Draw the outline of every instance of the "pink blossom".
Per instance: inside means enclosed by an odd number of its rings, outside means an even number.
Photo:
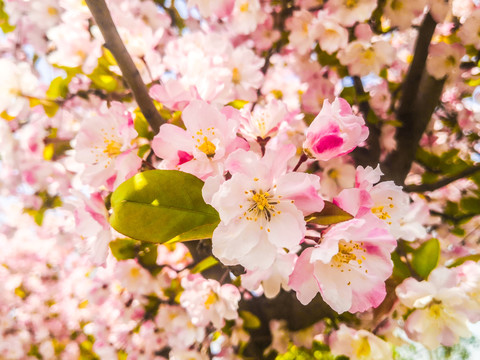
[[[350,106],[343,98],[337,98],[331,103],[325,99],[322,109],[308,129],[306,135],[306,139],[303,145],[304,151],[310,156],[320,160],[326,161],[350,152],[368,137],[368,130],[362,117],[354,115]]]
[[[253,111],[253,112],[246,111],[242,112],[242,116],[240,119],[240,133],[249,140],[255,141],[259,138],[264,139],[270,138],[276,135],[279,131],[287,116],[287,110],[285,105],[283,102],[273,99],[265,105],[257,105]]]
[[[341,64],[347,66],[351,75],[365,76],[371,73],[379,74],[381,69],[385,66],[391,65],[395,58],[395,52],[393,47],[387,41],[379,40],[374,42],[366,41],[356,40],[351,42],[343,49],[339,52],[338,57]]]
[[[378,182],[383,174],[378,165],[376,169],[369,167],[364,168],[359,166],[357,171],[355,188],[342,190],[339,195],[334,198],[334,203],[357,218],[363,218],[373,223],[378,227],[387,229],[395,238],[399,238],[405,235],[410,241],[412,234],[408,233],[408,229],[417,229],[415,233],[422,237],[426,234],[421,223],[426,220],[425,216],[414,218],[408,217],[410,210],[411,210],[409,196],[404,192],[400,186],[395,185],[393,181]]]
[[[235,0],[188,0],[187,5],[190,7],[196,6],[202,16],[207,18],[213,16],[220,18],[227,16],[231,13]]]
[[[344,324],[341,324],[339,329],[332,334],[329,338],[329,344],[332,354],[337,355],[344,355],[348,357],[352,360],[362,360],[366,359],[373,360],[386,360],[393,359],[392,353],[392,349],[388,343],[366,330],[356,330],[348,327]]]
[[[469,313],[468,298],[463,289],[458,286],[458,276],[456,270],[439,267],[429,275],[428,281],[418,281],[410,277],[395,289],[401,303],[414,311],[408,316],[405,325],[405,330],[412,339],[420,342],[430,349],[434,349],[441,345],[452,346],[457,343],[460,337],[470,337],[470,332],[467,326],[467,321]]]
[[[141,165],[141,160],[136,153],[136,146],[133,141],[138,135],[134,128],[132,117],[121,103],[113,103],[110,109],[103,106],[97,114],[89,116],[83,121],[81,128],[76,137],[76,142],[74,147],[76,151],[75,156],[76,160],[86,165],[86,167],[82,175],[87,182],[93,186],[97,186],[106,185],[108,189],[113,189],[126,179],[134,175]]]
[[[162,167],[168,169],[175,169],[190,173],[202,179],[224,173],[224,162],[227,156],[236,149],[247,149],[248,145],[245,140],[236,136],[239,124],[234,117],[227,118],[226,113],[235,114],[234,110],[225,108],[223,113],[204,101],[194,100],[183,110],[182,117],[186,130],[171,124],[165,124],[161,126],[160,131],[155,137],[152,143],[152,147],[156,155],[163,159]]]
[[[213,254],[225,264],[229,265],[240,264],[249,270],[269,268],[274,262],[278,249],[293,249],[301,242],[305,233],[304,215],[323,209],[324,203],[318,193],[320,180],[314,175],[302,173],[287,173],[286,164],[288,159],[292,157],[295,151],[294,146],[285,146],[276,150],[268,147],[265,155],[262,159],[255,153],[238,150],[228,157],[226,168],[232,175],[231,179],[219,184],[218,179],[207,179],[203,191],[204,199],[214,207],[219,213],[221,221],[213,233],[212,242]]]
[[[332,0],[327,3],[327,9],[336,20],[340,23],[345,26],[351,26],[357,21],[361,22],[370,18],[372,13],[377,5],[377,0]]]
[[[192,323],[197,326],[207,326],[210,322],[218,329],[222,328],[225,324],[224,319],[229,320],[235,320],[238,316],[237,310],[240,297],[240,293],[235,285],[227,284],[223,285],[212,279],[205,279],[200,276],[192,276],[194,275],[182,279],[181,283],[184,290],[180,298],[180,303],[187,311],[192,320]]]
[[[386,294],[385,281],[392,273],[393,265],[389,255],[396,246],[396,241],[386,230],[376,227],[367,221],[358,219],[332,226],[324,235],[320,244],[304,250],[297,261],[295,268],[290,278],[289,284],[297,293],[297,297],[302,304],[308,304],[319,291],[324,301],[339,313],[347,311],[352,312],[362,312],[379,305],[383,300]]]
[[[454,77],[459,72],[460,60],[465,54],[465,48],[458,43],[449,44],[441,42],[439,43],[431,44],[429,50],[429,55],[427,59],[426,68],[429,74],[439,80],[447,76],[450,77]]]
[[[248,271],[241,276],[242,286],[251,291],[257,290],[261,284],[265,296],[268,298],[273,298],[278,295],[278,294],[282,288],[287,291],[291,290],[288,284],[290,274],[292,273],[297,256],[293,251],[286,254],[282,248],[278,253],[272,266],[264,270],[260,270],[260,269]]]

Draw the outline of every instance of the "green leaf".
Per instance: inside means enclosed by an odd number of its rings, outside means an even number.
[[[130,239],[115,239],[117,240],[111,241],[109,245],[113,255],[117,260],[121,260],[132,259],[136,257],[137,251],[136,247],[137,241]]]
[[[150,144],[144,144],[139,147],[137,155],[141,158],[151,149]]]
[[[135,116],[134,121],[134,127],[140,137],[146,138],[150,140],[152,140],[154,136],[154,134],[149,130],[149,126],[147,121],[140,109],[136,109],[134,112]]]
[[[468,261],[472,261],[476,262],[480,261],[480,254],[473,254],[465,256],[464,256],[457,259],[451,264],[446,267],[451,268],[456,267],[461,265],[465,262]]]
[[[142,243],[137,257],[140,264],[145,268],[151,270],[157,268],[157,263],[156,263],[158,255],[157,248],[157,244]]]
[[[410,271],[408,267],[401,259],[399,255],[395,252],[394,251],[391,255],[392,260],[394,265],[393,270],[393,276],[398,279],[401,280],[405,279],[411,276],[411,275]]]
[[[138,174],[121,184],[112,195],[111,202],[113,213],[110,219],[110,223],[115,230],[134,239],[158,243],[163,243],[183,234],[187,234],[197,228],[219,223],[219,216],[215,209],[204,202],[202,195],[203,181],[190,174],[172,170],[152,170]],[[187,241],[183,237],[180,241]]]
[[[249,329],[256,329],[260,327],[261,323],[259,319],[252,313],[248,311],[239,311],[239,316],[244,320],[243,327]]]
[[[54,79],[53,79],[49,86],[48,90],[46,92],[47,98],[50,99],[54,100],[58,98],[65,98],[68,93],[68,85],[71,80],[71,76],[67,76],[67,78],[64,78],[60,76]]]
[[[325,206],[321,212],[318,212],[308,215],[305,219],[306,222],[314,223],[320,225],[330,225],[346,221],[353,219],[353,216],[331,202],[325,201]]]
[[[15,28],[15,26],[10,25],[9,22],[9,18],[8,14],[4,11],[4,1],[2,0],[0,0],[0,28],[4,34],[8,34],[6,33],[13,31]]]
[[[214,223],[202,225],[190,230],[175,237],[166,242],[168,244],[179,242],[183,242],[195,240],[210,239],[212,236],[213,232],[218,225],[220,221],[219,220]]]
[[[477,215],[475,214],[480,214],[480,199],[475,197],[466,197],[461,199],[460,204],[461,208],[465,210],[468,214]]]
[[[249,103],[249,101],[243,100],[234,100],[227,104],[228,105],[233,107],[239,110],[243,108],[245,105]]]
[[[440,245],[438,239],[432,238],[424,243],[417,249],[413,252],[412,256],[412,260],[411,264],[416,273],[422,277],[422,278],[426,279],[430,273],[437,265],[439,260],[440,254]]]
[[[214,256],[209,256],[197,264],[196,265],[191,271],[191,273],[200,273],[218,264],[218,260],[213,257]]]

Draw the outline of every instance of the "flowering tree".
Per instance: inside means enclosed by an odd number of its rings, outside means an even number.
[[[413,340],[430,350],[453,346],[471,335],[469,325],[480,320],[479,217],[480,213],[479,116],[480,7],[474,0],[325,0],[111,0],[0,0],[0,192],[1,261],[0,272],[0,357],[7,359],[296,359],[398,359],[400,346]]]

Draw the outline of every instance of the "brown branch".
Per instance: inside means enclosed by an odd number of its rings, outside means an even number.
[[[148,94],[148,90],[143,81],[132,59],[128,53],[122,41],[114,24],[110,13],[104,0],[85,0],[106,42],[106,46],[112,53],[116,60],[125,79],[132,91],[140,109],[150,125],[154,133],[158,133],[160,125],[165,122],[160,116]]]
[[[428,50],[430,42],[437,24],[429,12],[427,13],[419,29],[419,32],[415,46],[414,57],[402,86],[402,95],[399,106],[397,110],[397,115],[400,121],[404,120],[408,121],[408,117],[412,111],[412,106],[415,100],[417,94],[416,90],[418,89],[425,66],[426,61],[428,54]]]
[[[471,176],[480,171],[480,165],[477,165],[464,170],[456,175],[445,177],[435,183],[415,185],[409,185],[404,187],[404,191],[409,192],[418,192],[433,191],[449,184],[460,179]]]
[[[415,158],[416,152],[421,138],[439,101],[446,78],[438,80],[430,76],[426,71],[425,65],[428,54],[428,48],[436,26],[436,23],[428,13],[419,29],[419,33],[416,44],[414,57],[406,78],[402,87],[402,96],[396,114],[398,120],[403,124],[398,129],[395,137],[397,144],[396,150],[389,154],[381,166],[385,174],[385,179],[392,180],[398,185],[403,185],[407,175]]]
[[[366,124],[369,130],[369,135],[366,142],[367,142],[368,148],[356,148],[352,154],[355,161],[356,165],[368,166],[369,165],[375,167],[379,162],[381,151],[379,137],[380,139],[381,131],[377,124],[373,124],[367,120],[369,112],[372,111],[367,100],[359,102],[359,109],[363,116]],[[359,76],[354,76],[353,79],[355,91],[358,96],[362,96],[366,95],[362,82]]]

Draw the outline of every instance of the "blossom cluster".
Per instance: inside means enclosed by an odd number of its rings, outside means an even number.
[[[467,325],[480,321],[480,267],[478,261],[478,173],[466,171],[478,161],[479,118],[478,95],[471,85],[478,84],[479,6],[472,1],[387,1],[379,8],[377,0],[327,1],[194,0],[165,2],[146,0],[107,1],[114,23],[163,122],[157,133],[140,109],[84,0],[10,0],[0,2],[0,197],[0,293],[0,358],[205,359],[252,358],[249,345],[258,340],[251,332],[268,330],[273,339],[261,351],[287,352],[293,345],[308,348],[316,341],[328,346],[332,354],[358,359],[391,359],[396,329],[403,329],[408,337],[430,349],[452,345],[471,335]],[[112,192],[136,174],[151,169],[182,171],[198,178],[203,184],[201,197],[218,215],[218,225],[198,243],[157,244],[127,239],[110,226]],[[422,83],[445,86],[425,133],[404,187],[393,181],[388,168],[378,165],[396,151],[399,122],[395,109],[402,97],[402,83],[416,54],[413,45],[423,23],[434,22],[432,42],[426,50]],[[321,317],[301,322],[304,329],[261,311],[258,304],[273,304],[276,298],[309,309],[328,309]],[[419,186],[456,178],[465,171],[472,178],[414,194]],[[210,256],[199,260],[196,251],[205,248]],[[378,153],[366,162],[363,153]]]

